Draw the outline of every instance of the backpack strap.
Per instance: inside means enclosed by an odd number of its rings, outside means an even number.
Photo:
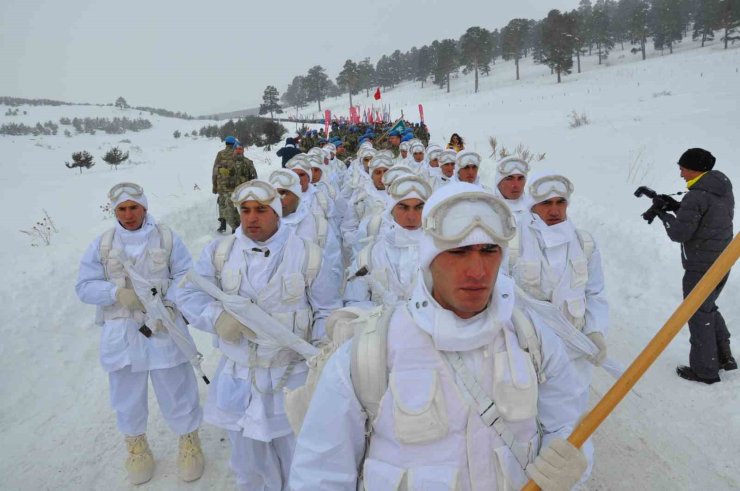
[[[300,239],[303,241],[306,253],[306,260],[303,266],[303,273],[307,286],[310,286],[316,278],[320,270],[322,261],[322,249],[317,245],[312,242],[305,239]]]
[[[387,389],[388,383],[387,352],[387,344],[389,323],[394,310],[393,308],[377,307],[369,311],[366,324],[352,339],[350,373],[356,396],[367,414],[367,436],[371,433],[373,423],[378,413],[380,401]]]
[[[109,280],[108,268],[110,253],[112,249],[112,245],[115,231],[115,227],[112,227],[104,232],[101,237],[98,249],[100,260],[103,266],[104,270],[104,276],[106,280]]]
[[[515,234],[513,238],[509,241],[507,250],[509,259],[508,261],[509,269],[509,274],[512,274],[514,267],[518,261],[521,252],[520,249],[520,231],[517,229]]]
[[[313,214],[315,221],[316,226],[317,242],[320,248],[325,247],[329,228],[328,221],[324,216],[319,213]]]
[[[171,229],[167,226],[163,224],[156,224],[155,226],[159,234],[161,247],[165,250],[168,260],[168,266],[171,271],[171,262],[173,246],[173,233]]]
[[[592,235],[588,231],[581,229],[577,229],[576,234],[582,249],[588,261],[590,261],[591,258],[595,249],[595,242]]]
[[[222,272],[236,240],[236,235],[232,234],[220,239],[214,252],[212,261],[216,272],[216,278],[219,285],[220,285]]]
[[[348,268],[348,277],[347,281],[351,281],[353,278],[366,276],[371,271],[372,251],[374,244],[370,243],[361,249],[357,256],[356,262],[357,266],[357,269],[353,271]]]
[[[512,314],[512,322],[514,326],[520,347],[529,353],[536,371],[539,383],[545,382],[546,378],[543,367],[543,359],[541,347],[541,341],[533,324],[527,315],[518,307],[514,307]]]
[[[318,188],[316,193],[316,199],[317,199],[322,210],[323,210],[324,216],[328,216],[329,206],[329,199],[325,193]]]
[[[367,237],[373,237],[378,235],[382,222],[382,213],[377,213],[372,216],[367,225]]]

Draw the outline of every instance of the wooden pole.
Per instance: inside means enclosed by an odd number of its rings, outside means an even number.
[[[568,438],[569,442],[579,448],[593,433],[637,382],[692,316],[730,270],[740,256],[740,232],[734,238],[681,304],[677,308],[671,316],[620,378],[580,423]],[[522,491],[535,491],[540,488],[531,480],[522,489]]]

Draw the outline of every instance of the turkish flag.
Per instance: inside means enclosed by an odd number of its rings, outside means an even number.
[[[374,99],[376,100],[380,100],[381,98],[381,94],[379,86],[374,93]]]

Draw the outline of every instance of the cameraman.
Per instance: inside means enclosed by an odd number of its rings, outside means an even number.
[[[658,211],[658,216],[663,223],[670,239],[681,244],[683,265],[685,272],[683,279],[683,292],[685,298],[733,238],[734,199],[730,180],[722,173],[713,169],[716,159],[709,151],[699,148],[692,148],[683,153],[678,162],[681,177],[687,182],[688,191],[674,215],[664,210]],[[726,275],[689,321],[691,348],[688,366],[677,366],[677,374],[684,379],[710,384],[720,381],[718,370],[735,370],[737,366],[730,349],[730,335],[724,320],[715,303],[727,280]]]

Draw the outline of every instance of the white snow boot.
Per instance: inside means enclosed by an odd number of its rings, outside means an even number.
[[[136,485],[148,482],[153,477],[154,463],[153,456],[148,444],[145,434],[135,436],[127,436],[125,439],[128,452],[128,456],[125,465],[131,483]]]
[[[198,429],[193,432],[180,436],[179,444],[178,467],[179,477],[184,481],[188,482],[196,480],[202,476],[204,469],[204,457],[201,448],[198,432]]]

